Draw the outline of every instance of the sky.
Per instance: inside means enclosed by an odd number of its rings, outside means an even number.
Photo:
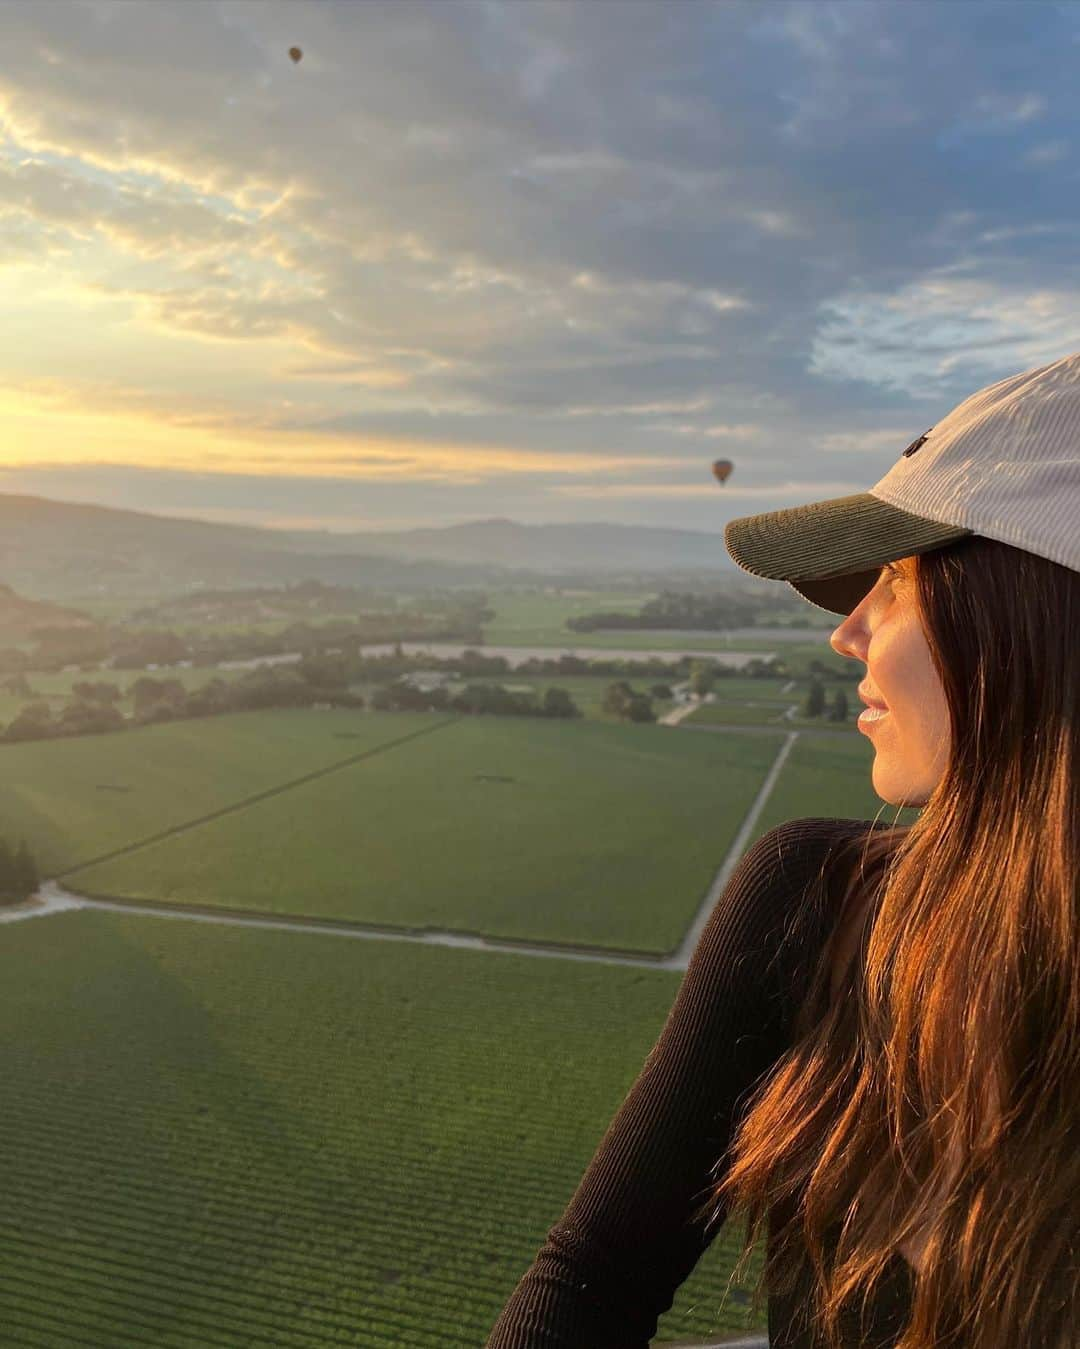
[[[1080,3],[937,0],[553,0],[37,0],[0,3],[0,490],[277,528],[402,529],[501,516],[530,523],[597,520],[720,531],[727,519],[867,490],[909,443],[976,388],[1080,349]],[[722,488],[709,475],[717,457],[736,465]]]

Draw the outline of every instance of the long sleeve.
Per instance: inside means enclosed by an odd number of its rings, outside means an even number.
[[[766,833],[739,862],[702,933],[661,1034],[607,1130],[568,1205],[504,1307],[486,1343],[486,1349],[646,1349],[660,1317],[717,1232],[721,1222],[691,1221],[691,1214],[706,1200],[750,1089],[774,1065],[788,1043],[791,1017],[821,939],[822,913],[801,902],[835,840],[867,825],[851,820],[795,820]]]

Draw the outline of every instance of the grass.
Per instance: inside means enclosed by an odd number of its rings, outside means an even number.
[[[0,1317],[7,1342],[32,1345],[281,1346],[470,1347],[480,1344],[561,1211],[661,1029],[680,982],[669,973],[84,912],[14,925],[0,950],[4,1022],[21,1030],[0,1040],[3,1116]],[[722,1231],[661,1320],[659,1340],[737,1332],[747,1324],[743,1306],[720,1303],[737,1244]]]
[[[776,728],[787,731],[792,727],[781,718],[787,704],[762,699],[754,705],[723,701],[700,706],[683,720],[682,726],[699,725],[752,725],[771,724]]]
[[[492,594],[490,602],[496,617],[484,627],[485,643],[489,645],[518,645],[585,644],[593,634],[575,633],[565,626],[566,619],[599,611],[623,611],[635,614],[645,602],[654,596],[652,592],[630,593],[623,591],[577,591],[556,589],[545,592],[509,592]]]
[[[664,727],[555,722],[528,718],[463,718],[433,734],[109,862],[77,872],[69,883],[84,893],[304,915],[413,928],[428,926],[533,941],[567,942],[660,953],[676,948],[782,742],[781,735],[719,737],[679,733]],[[371,714],[366,723],[388,740],[401,723],[397,714]],[[207,753],[211,754],[213,722],[205,722]]]

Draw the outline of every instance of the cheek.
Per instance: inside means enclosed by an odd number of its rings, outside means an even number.
[[[947,754],[950,735],[950,721],[945,693],[920,629],[908,634],[890,669],[890,683],[896,695],[897,727],[914,750],[917,745],[921,757],[938,761]]]

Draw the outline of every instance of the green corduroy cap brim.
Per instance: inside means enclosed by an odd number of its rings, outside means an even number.
[[[970,534],[971,530],[941,523],[900,509],[867,492],[730,520],[723,536],[729,554],[742,569],[755,576],[786,581],[805,599],[830,613],[849,615],[876,582],[883,564],[942,546]]]

